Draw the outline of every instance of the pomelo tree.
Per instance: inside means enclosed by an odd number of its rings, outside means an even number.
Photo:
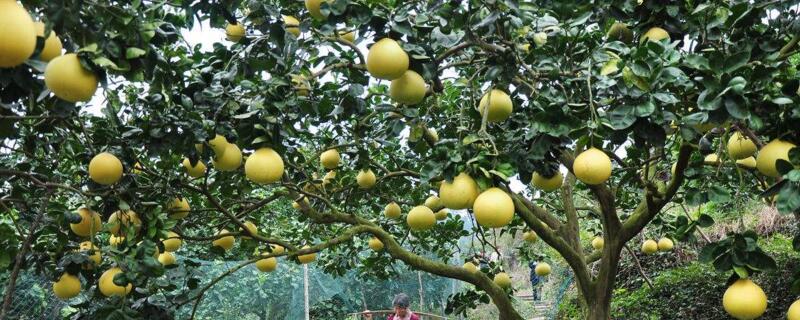
[[[333,275],[356,266],[388,277],[394,260],[416,269],[470,283],[477,289],[453,297],[458,310],[492,299],[502,319],[522,319],[511,303],[510,280],[499,265],[483,268],[450,261],[462,236],[490,245],[487,235],[530,230],[561,255],[573,272],[589,319],[607,319],[622,249],[654,221],[666,238],[641,244],[644,252],[672,249],[673,238],[690,237],[697,227],[714,223],[704,216],[666,221],[659,216],[667,206],[761,196],[787,214],[800,209],[800,171],[798,85],[796,70],[800,25],[789,1],[735,1],[720,3],[610,1],[599,3],[555,1],[306,1],[154,2],[108,3],[71,0],[59,2],[0,0],[0,78],[2,82],[0,117],[3,230],[1,241],[9,246],[0,259],[13,275],[6,292],[12,292],[20,269],[35,269],[52,276],[56,295],[67,300],[83,292],[98,304],[78,304],[81,314],[98,317],[124,313],[132,317],[169,316],[180,306],[194,304],[191,315],[218,280],[252,264],[266,273],[277,263],[321,261]],[[708,247],[703,256],[722,271],[734,271],[740,277],[770,266],[770,258],[748,243],[754,236],[744,232]],[[207,282],[183,256],[246,261]],[[187,43],[183,29],[199,30],[198,22],[224,31],[226,40],[207,49]],[[581,239],[581,221],[598,220],[601,240]],[[65,54],[53,56],[55,43],[62,44]],[[2,311],[8,310],[12,295],[6,294]],[[38,37],[34,19],[45,23]]]

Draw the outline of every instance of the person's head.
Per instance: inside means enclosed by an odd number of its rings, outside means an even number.
[[[401,293],[394,296],[393,303],[394,311],[397,316],[404,317],[407,315],[410,303],[410,299],[405,293]]]

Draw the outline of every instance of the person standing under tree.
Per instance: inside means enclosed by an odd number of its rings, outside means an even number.
[[[541,300],[541,295],[540,291],[541,289],[539,285],[541,281],[541,277],[538,276],[535,271],[537,264],[535,261],[531,261],[528,265],[530,269],[530,279],[532,291],[532,296],[534,301],[538,301]]]

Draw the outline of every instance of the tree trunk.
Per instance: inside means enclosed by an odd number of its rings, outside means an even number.
[[[591,320],[607,320],[611,319],[611,310],[610,305],[619,264],[621,253],[624,243],[616,243],[620,240],[615,239],[604,248],[605,252],[600,262],[600,269],[595,279],[592,283],[589,292],[591,292],[590,296],[584,298],[588,307],[587,312],[586,319]]]

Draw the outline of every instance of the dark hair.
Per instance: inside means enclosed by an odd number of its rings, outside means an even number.
[[[400,293],[396,295],[395,296],[393,300],[393,306],[405,308],[408,308],[410,304],[410,297],[403,293]]]

